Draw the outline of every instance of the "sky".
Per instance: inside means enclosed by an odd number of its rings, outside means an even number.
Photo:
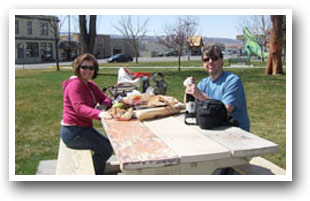
[[[196,35],[200,35],[211,38],[214,37],[235,39],[237,35],[243,34],[240,27],[240,22],[242,18],[247,18],[250,16],[244,15],[195,15],[196,22],[198,23]],[[148,20],[147,29],[148,30],[147,35],[159,35],[164,34],[164,29],[167,24],[172,24],[176,22],[180,15],[133,15],[131,19],[135,20],[139,19],[143,23],[146,19]],[[97,15],[97,34],[120,34],[112,25],[117,25],[121,16],[119,15]],[[78,32],[78,15],[70,15],[70,32]],[[59,15],[62,24],[61,28],[61,32],[68,32],[69,30],[68,15]]]

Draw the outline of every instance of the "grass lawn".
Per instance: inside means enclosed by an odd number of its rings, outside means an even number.
[[[53,69],[51,70],[15,70],[15,83],[15,174],[20,175],[30,175],[35,174],[39,161],[49,159],[56,159],[58,150],[60,122],[62,118],[62,92],[61,83],[66,79],[72,75],[72,71],[63,69],[58,72]],[[276,154],[262,156],[285,169],[286,162],[286,91],[286,79],[285,75],[277,76],[263,76],[264,69],[256,68],[229,68],[230,71],[240,76],[243,82],[247,97],[248,110],[251,124],[251,132],[279,144],[279,152]],[[131,68],[131,72],[164,72],[166,81],[168,82],[168,95],[176,97],[179,101],[183,100],[184,89],[182,85],[184,79],[188,76],[194,76],[198,81],[207,75],[202,68],[182,69],[180,73],[175,69],[137,69]],[[99,76],[94,80],[100,87],[116,85],[118,69],[112,69],[104,68],[99,71]],[[94,126],[102,132],[104,132],[99,121],[94,121]]]
[[[117,67],[121,66],[132,67],[142,67],[165,66],[163,67],[168,66],[166,67],[174,66],[172,67],[178,66],[178,61],[176,60],[174,61],[159,61],[141,62],[137,63],[133,62],[123,63],[100,63],[100,66],[103,67]],[[191,61],[186,60],[182,60],[181,63],[182,66],[186,67],[191,66],[195,66],[199,67],[202,65],[200,60],[189,60]],[[261,61],[254,60],[250,62],[254,67],[259,66],[266,66],[266,61],[262,63]],[[224,66],[226,66],[228,65],[228,61],[226,58],[224,61]],[[64,65],[68,67],[70,66],[71,67],[73,65]],[[233,63],[230,65],[235,65],[238,63]]]

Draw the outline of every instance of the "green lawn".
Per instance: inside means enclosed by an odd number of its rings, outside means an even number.
[[[178,62],[177,59],[174,61],[159,61],[141,62],[137,63],[133,62],[123,63],[100,63],[100,66],[103,67],[117,67],[121,66],[132,67],[146,67],[161,66],[168,67],[175,66],[173,67],[178,66]],[[195,66],[199,67],[202,66],[201,61],[199,60],[189,60],[191,61],[186,60],[182,60],[181,63],[182,66],[186,67],[191,66]],[[255,60],[256,61],[251,61],[251,65],[256,66],[266,66],[266,62],[263,62]],[[228,62],[229,61],[225,59],[224,62],[224,66],[227,66]],[[238,64],[236,63],[232,63],[232,65]],[[66,67],[70,66],[72,65],[66,65]],[[55,68],[55,67],[56,66],[52,67]]]
[[[37,166],[40,160],[52,159],[56,159],[58,150],[60,122],[62,117],[62,92],[61,83],[72,74],[71,70],[62,69],[59,73],[53,69],[51,70],[16,70],[15,83],[15,162],[16,166],[15,173],[19,175],[28,175],[35,174]],[[229,71],[233,72],[240,76],[243,82],[247,97],[248,108],[251,124],[251,132],[279,144],[279,153],[271,155],[262,156],[285,169],[286,161],[286,136],[286,79],[285,75],[279,76],[263,76],[264,69],[246,68],[230,68]],[[175,69],[138,69],[130,68],[134,72],[164,72],[166,81],[168,82],[168,95],[174,96],[182,102],[184,90],[182,84],[184,79],[188,76],[194,76],[198,81],[207,75],[202,68],[182,69],[180,73]],[[99,71],[99,76],[94,80],[100,87],[116,85],[118,69],[112,69],[104,68]],[[102,132],[104,132],[99,121],[95,121],[95,127]]]

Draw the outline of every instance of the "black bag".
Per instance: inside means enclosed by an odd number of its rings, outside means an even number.
[[[200,128],[205,129],[211,129],[222,125],[239,126],[239,122],[230,116],[227,116],[227,111],[225,106],[221,101],[213,99],[207,99],[203,101],[196,102],[195,112],[196,124],[187,123],[186,118],[185,119],[185,123],[189,125],[199,125]]]

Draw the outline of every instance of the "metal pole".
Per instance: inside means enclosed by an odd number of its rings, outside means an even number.
[[[23,69],[24,71],[25,59],[25,47],[24,49],[25,45],[24,44],[22,45],[23,49]]]
[[[69,45],[69,49],[68,47],[69,51],[69,59],[71,59],[71,34],[70,19],[70,15],[68,15],[68,30],[69,28],[68,32],[69,38],[68,36]]]

